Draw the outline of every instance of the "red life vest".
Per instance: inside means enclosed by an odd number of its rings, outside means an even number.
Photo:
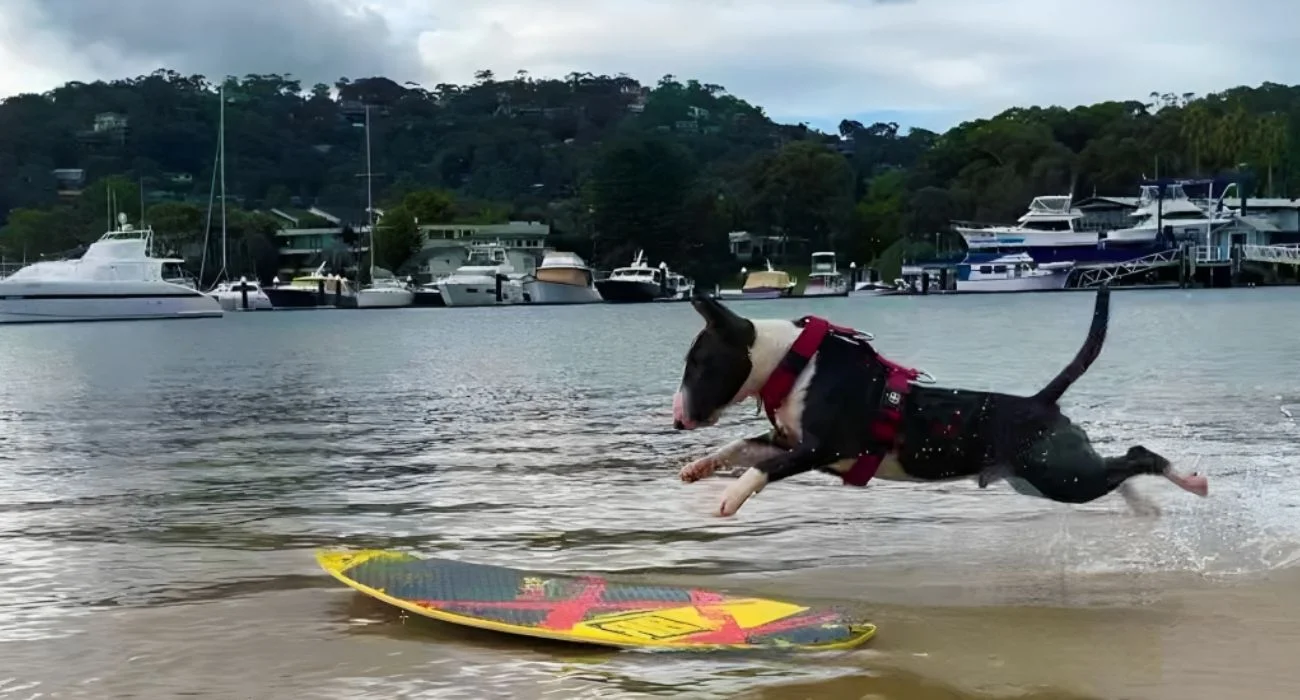
[[[881,404],[869,429],[877,448],[860,455],[842,479],[845,485],[865,486],[876,474],[883,459],[897,444],[902,420],[902,402],[912,385],[923,373],[892,362],[877,354],[874,359],[885,366],[886,377]],[[828,333],[854,339],[862,338],[863,334],[849,328],[834,325],[819,317],[806,316],[795,323],[803,328],[800,335],[758,393],[770,422],[776,428],[776,413],[792,390],[799,376],[811,360]]]

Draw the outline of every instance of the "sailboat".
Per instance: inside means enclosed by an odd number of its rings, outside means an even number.
[[[370,122],[371,105],[365,105],[365,138],[367,193],[367,223],[369,239],[369,273],[370,283],[357,291],[355,297],[356,308],[396,308],[412,306],[416,293],[407,285],[391,276],[376,279],[374,231],[375,225],[372,190],[373,173],[371,167]]]
[[[272,310],[273,305],[257,280],[248,281],[247,277],[241,276],[238,282],[221,281],[227,273],[228,255],[228,235],[226,210],[225,143],[225,123],[224,116],[225,108],[224,85],[219,87],[219,130],[217,159],[220,181],[221,219],[222,235],[221,239],[222,265],[217,277],[220,282],[207,293],[219,302],[223,310],[229,311],[240,310]],[[208,220],[210,226],[211,210],[210,203]]]

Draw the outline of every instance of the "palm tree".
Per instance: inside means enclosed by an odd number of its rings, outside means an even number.
[[[1273,172],[1288,144],[1288,124],[1285,116],[1275,113],[1259,116],[1254,122],[1250,139],[1253,153],[1253,160],[1265,166],[1267,171],[1267,191],[1270,197],[1273,193]]]
[[[1213,146],[1219,165],[1230,166],[1240,163],[1247,154],[1247,148],[1253,129],[1252,121],[1242,105],[1238,103],[1234,108],[1217,121],[1213,134]]]
[[[1214,116],[1202,101],[1196,101],[1187,106],[1183,114],[1181,129],[1181,134],[1190,150],[1195,171],[1200,175],[1204,156],[1206,155],[1212,136]]]

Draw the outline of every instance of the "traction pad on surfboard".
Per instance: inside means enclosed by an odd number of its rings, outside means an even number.
[[[594,643],[636,646],[709,646],[846,648],[865,641],[875,633],[872,625],[855,625],[836,612],[806,608],[798,604],[734,596],[683,587],[616,583],[597,576],[576,576],[529,572],[496,566],[441,559],[420,559],[401,552],[355,552],[355,563],[342,553],[321,556],[342,558],[334,568],[342,577],[428,611],[430,617],[440,618],[441,613],[518,628],[519,632]],[[322,557],[322,565],[331,568]]]

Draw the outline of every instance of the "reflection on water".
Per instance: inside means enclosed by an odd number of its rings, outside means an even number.
[[[1117,497],[1077,509],[1020,497],[1003,486],[877,484],[862,492],[812,474],[771,487],[730,521],[708,515],[722,483],[680,484],[674,472],[689,457],[762,427],[750,406],[738,408],[715,430],[672,432],[669,401],[698,320],[688,305],[242,314],[211,321],[5,328],[0,333],[0,607],[0,697],[215,694],[221,697],[741,697],[745,698],[1188,697],[1229,688],[1256,697],[1294,697],[1300,673],[1286,671],[1300,641],[1275,619],[1294,619],[1298,606],[1288,569],[1297,557],[1296,426],[1279,408],[1300,403],[1293,334],[1275,319],[1300,317],[1293,290],[1244,291],[1115,293],[1108,345],[1094,368],[1066,397],[1066,408],[1107,452],[1138,443],[1210,473],[1212,498],[1197,501],[1152,478],[1138,486],[1166,509],[1158,520],[1131,517]],[[412,619],[350,593],[317,570],[310,552],[320,546],[407,548],[426,554],[549,570],[590,570],[848,606],[882,626],[866,650],[803,657],[618,653],[517,640]],[[813,311],[876,333],[880,350],[958,385],[1031,393],[1056,373],[1082,342],[1093,299],[1087,294],[737,302],[742,313],[795,317]]]

